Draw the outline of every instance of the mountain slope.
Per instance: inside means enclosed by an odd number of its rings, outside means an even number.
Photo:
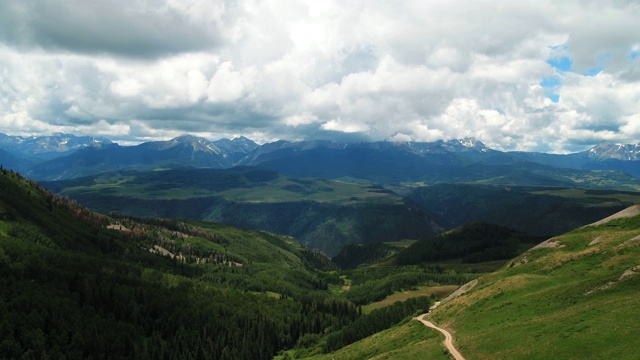
[[[534,244],[539,240],[526,234],[505,227],[487,223],[475,222],[453,229],[430,238],[419,240],[397,254],[394,259],[394,263],[398,265],[410,265],[433,261],[439,261],[448,259],[461,258],[463,263],[473,263],[509,259],[516,256],[523,244]]]
[[[640,144],[615,144],[608,142],[604,142],[596,146],[595,146],[588,150],[589,156],[590,158],[599,159],[611,159],[633,161],[640,160]]]
[[[30,158],[23,157],[14,154],[6,150],[0,149],[0,164],[3,168],[12,169],[20,172],[24,171],[37,162],[37,160]]]
[[[512,156],[513,161],[528,161],[556,167],[576,169],[595,170],[610,170],[623,171],[634,176],[640,176],[640,144],[615,144],[608,142],[603,142],[585,151],[576,153],[561,155],[555,154],[517,152],[506,153]]]
[[[86,206],[107,213],[115,212],[129,215],[149,217],[176,217],[197,220],[209,220],[249,229],[257,229],[294,236],[308,247],[320,250],[328,254],[336,254],[345,244],[388,241],[433,235],[441,229],[440,220],[398,196],[378,186],[345,183],[321,179],[300,179],[284,177],[273,171],[246,167],[223,170],[205,169],[188,169],[145,172],[125,171],[104,174],[99,176],[42,184],[55,192],[71,198]]]
[[[197,224],[158,219],[145,222],[126,218],[114,219],[88,211],[71,202],[56,197],[10,171],[2,170],[0,174],[0,323],[0,353],[3,358],[60,358],[77,359],[113,357],[138,359],[161,358],[244,359],[270,359],[280,350],[290,348],[305,334],[321,334],[331,326],[341,327],[357,318],[356,307],[326,292],[327,282],[338,280],[317,271],[323,259],[301,247],[291,239],[259,232],[249,232],[213,224]]]
[[[637,145],[613,145],[604,143],[584,152],[564,155],[520,152],[504,152],[491,149],[476,139],[471,138],[425,143],[399,142],[346,143],[320,140],[295,142],[281,141],[260,145],[244,137],[214,141],[187,135],[167,141],[156,141],[129,147],[115,146],[94,141],[92,148],[70,154],[54,153],[56,159],[32,167],[28,172],[29,176],[42,180],[65,179],[96,174],[107,171],[129,168],[178,168],[188,166],[200,168],[227,168],[244,165],[265,167],[290,176],[301,177],[343,178],[365,180],[378,183],[415,182],[438,183],[477,183],[507,185],[548,186],[577,186],[599,188],[638,189],[636,176],[640,175]],[[63,134],[57,134],[61,139],[52,141],[60,147],[69,146],[75,138],[64,138]],[[19,141],[26,142],[25,138],[14,139],[5,144]]]
[[[24,157],[32,157],[45,160],[70,154],[76,150],[97,145],[104,145],[113,143],[109,140],[104,138],[89,136],[77,136],[69,134],[57,133],[47,136],[35,136],[27,137],[6,135],[0,133],[0,148],[9,151],[10,153]]]
[[[120,146],[116,144],[100,144],[80,150],[70,155],[61,157],[36,165],[29,170],[28,176],[42,180],[67,179],[98,174],[104,172],[128,168],[145,169],[193,167],[200,168],[230,168],[243,156],[258,145],[245,138],[230,140],[225,139],[213,142],[203,138],[185,135],[166,141],[147,142],[136,146]]]
[[[217,147],[226,153],[228,158],[234,165],[238,163],[242,158],[252,151],[259,147],[259,145],[253,141],[243,136],[232,139],[221,139],[213,142]]]
[[[587,154],[555,155],[551,154],[502,152],[490,149],[474,138],[428,143],[401,143],[385,142],[363,143],[341,143],[329,141],[277,142],[264,145],[246,156],[240,163],[246,165],[256,165],[275,170],[288,176],[359,179],[380,183],[414,182],[439,183],[474,183],[504,185],[549,186],[577,186],[599,188],[618,188],[631,190],[638,189],[637,178],[619,171],[636,169],[637,162],[612,160],[581,161],[588,158]],[[635,170],[629,173],[636,174]]]
[[[466,359],[635,359],[640,351],[640,345],[636,340],[637,319],[640,314],[637,291],[640,285],[640,205],[635,205],[607,218],[545,241],[508,262],[503,268],[461,287],[460,295],[448,297],[426,317],[453,334],[456,347]],[[350,358],[393,358],[398,357],[415,359],[449,357],[442,345],[443,336],[414,320],[374,335],[329,354],[309,357],[315,359]],[[365,271],[383,270],[377,267]]]
[[[476,359],[537,359],[562,358],[599,359],[603,358],[634,359],[640,351],[635,335],[640,308],[637,298],[637,290],[640,284],[640,209],[636,206],[621,217],[578,229],[549,240],[523,254],[495,273],[480,278],[477,286],[466,294],[435,309],[432,316],[439,324],[455,330],[456,343],[462,353]]]
[[[80,150],[68,156],[57,158],[33,167],[27,174],[32,177],[43,180],[72,178],[97,174],[108,171],[126,168],[145,168],[150,169],[167,167],[171,168],[188,166],[216,168],[231,167],[231,162],[226,159],[222,151],[211,142],[205,139],[188,136],[184,136],[167,141],[151,142],[131,147],[125,147],[114,144],[107,146],[93,147]]]
[[[640,192],[633,192],[606,190],[594,190],[572,189],[559,187],[549,188],[514,186],[498,186],[455,184],[441,184],[432,186],[412,189],[406,196],[427,211],[436,213],[449,221],[454,228],[475,221],[489,222],[505,226],[534,235],[543,236],[558,235],[602,218],[640,201]]]

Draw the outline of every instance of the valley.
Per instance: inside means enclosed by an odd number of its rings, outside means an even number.
[[[135,0],[0,0],[0,360],[425,360],[640,360],[640,61],[640,0],[493,1]]]
[[[374,143],[349,145],[327,142],[280,142],[260,146],[245,138],[213,142],[185,135],[170,141],[127,147],[106,143],[49,153],[40,160],[31,160],[27,174],[41,177],[37,182],[3,166],[0,178],[0,250],[3,296],[0,352],[7,357],[71,354],[70,359],[97,356],[108,348],[125,358],[329,359],[394,358],[451,358],[438,332],[413,319],[419,316],[452,333],[456,347],[467,359],[502,358],[597,357],[623,358],[634,350],[630,320],[639,310],[632,296],[638,269],[636,246],[640,225],[633,211],[617,219],[596,222],[640,202],[640,183],[633,172],[585,169],[597,161],[583,155],[562,157],[565,168],[556,167],[558,157],[493,151],[478,142],[458,141],[415,144]],[[627,347],[613,347],[612,335],[597,324],[615,325]],[[448,296],[472,280],[478,285],[454,299]],[[211,159],[210,154],[226,154],[225,161]],[[114,329],[97,333],[89,329]]]
[[[422,238],[475,221],[495,223],[541,237],[557,235],[601,218],[640,201],[640,192],[620,190],[586,190],[578,188],[552,187],[502,186],[468,184],[442,184],[431,186],[384,186],[368,183],[351,183],[319,178],[292,178],[270,170],[247,167],[224,169],[198,169],[143,171],[125,170],[69,180],[40,183],[53,191],[103,213],[117,213],[142,217],[171,217],[219,222],[238,227],[268,231],[293,236],[310,248],[321,251],[332,257],[338,255],[346,244],[375,244],[374,247],[383,248],[382,242]]]
[[[41,182],[44,186],[59,194],[73,199],[84,205],[103,213],[116,213],[141,217],[168,217],[219,222],[243,228],[268,231],[293,236],[309,248],[321,251],[331,256],[337,253],[345,244],[360,243],[371,243],[429,236],[435,234],[442,228],[437,217],[421,210],[411,202],[375,184],[346,183],[334,180],[307,178],[289,178],[270,170],[242,167],[227,170],[204,169],[167,170],[147,172],[123,171],[96,176],[56,182]]]

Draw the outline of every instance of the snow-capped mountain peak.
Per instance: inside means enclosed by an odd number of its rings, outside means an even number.
[[[486,145],[479,140],[474,137],[467,137],[460,139],[453,139],[443,143],[442,147],[449,151],[455,152],[458,151],[463,151],[474,150],[483,152],[487,152],[489,149]]]
[[[588,150],[588,154],[590,158],[601,159],[615,159],[629,161],[633,161],[640,160],[640,144],[616,144],[609,142],[603,142]]]
[[[50,157],[46,154],[65,153],[87,147],[103,144],[113,144],[110,140],[103,138],[99,138],[91,136],[78,136],[57,132],[47,136],[33,136],[27,137],[4,135],[0,136],[0,148],[28,156],[41,156]]]

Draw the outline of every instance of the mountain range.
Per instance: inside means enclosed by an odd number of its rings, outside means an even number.
[[[598,211],[612,213],[612,208],[638,202],[639,192],[595,188],[638,186],[637,177],[618,171],[589,170],[583,167],[600,161],[633,166],[633,146],[601,145],[585,153],[561,155],[498,152],[473,139],[428,143],[395,143],[277,142],[260,146],[244,138],[214,142],[186,136],[171,140],[124,147],[109,142],[84,144],[51,160],[39,160],[35,152],[2,149],[0,162],[33,159],[32,171],[65,160],[69,180],[37,183],[6,167],[0,169],[0,313],[0,358],[97,358],[107,353],[119,358],[232,358],[236,359],[307,358],[449,358],[438,337],[411,317],[426,312],[436,297],[444,297],[460,284],[470,291],[462,297],[445,297],[429,318],[454,332],[455,342],[461,352],[479,358],[598,358],[635,359],[638,349],[634,331],[638,312],[640,209],[636,206],[588,226],[581,226]],[[349,247],[339,255],[347,271],[338,270],[326,257],[304,247],[291,237],[203,222],[222,215],[247,224],[263,221],[256,229],[272,223],[274,232],[299,231],[304,226],[333,245],[342,233],[360,233],[359,243],[376,243]],[[434,222],[468,223],[480,214],[490,220],[526,227],[525,218],[538,229],[554,222],[577,227],[524,251],[540,239],[497,225],[476,222],[435,235]],[[96,213],[50,191],[133,210],[141,208],[146,219]],[[438,179],[442,184],[388,184],[384,186],[359,181],[345,182],[341,178],[356,180]],[[203,211],[211,217],[194,220],[163,219],[149,215],[150,211],[170,211],[156,216],[184,215],[176,210]],[[290,177],[283,172],[315,173],[337,180]],[[548,187],[494,185],[501,182],[555,184]],[[81,171],[74,169],[81,154],[91,154]],[[113,170],[89,177],[73,178],[82,172]],[[554,167],[556,159],[580,168]],[[586,188],[559,186],[572,181]],[[397,229],[417,231],[405,235]]]
[[[564,155],[529,152],[507,152],[490,149],[479,140],[472,138],[430,142],[371,142],[349,143],[319,140],[291,142],[283,140],[260,145],[245,137],[212,141],[187,134],[167,141],[149,142],[134,146],[121,146],[106,139],[74,136],[58,133],[53,135],[27,138],[0,134],[0,162],[37,180],[59,180],[97,174],[107,171],[131,168],[140,169],[171,169],[187,167],[224,169],[239,166],[258,166],[274,170],[289,176],[364,180],[379,183],[410,182],[444,183],[477,182],[506,184],[563,186],[592,177],[618,177],[617,183],[635,183],[634,177],[640,175],[640,145],[601,143],[586,151]],[[521,178],[528,178],[529,183],[521,184]],[[560,176],[557,169],[567,169]]]
[[[585,152],[565,155],[497,151],[472,138],[424,143],[408,142],[347,143],[332,141],[278,141],[261,145],[244,137],[214,141],[187,135],[164,141],[149,142],[134,146],[124,146],[91,137],[56,134],[41,139],[3,136],[0,164],[17,170],[51,190],[98,211],[145,217],[172,217],[219,222],[244,228],[265,230],[294,237],[310,248],[335,256],[346,244],[373,243],[426,236],[473,221],[487,221],[539,236],[559,234],[637,202],[637,195],[624,192],[640,190],[639,171],[635,145],[600,144]],[[613,193],[591,193],[563,190],[569,188],[617,191]],[[374,187],[348,187],[344,183],[365,183]]]
[[[106,138],[87,136],[77,136],[58,132],[48,136],[32,136],[28,137],[7,135],[0,133],[0,148],[15,155],[27,158],[33,158],[47,160],[62,156],[68,155],[80,149],[99,145],[112,144],[112,142]]]

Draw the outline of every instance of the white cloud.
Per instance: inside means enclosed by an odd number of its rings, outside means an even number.
[[[110,88],[112,92],[116,95],[124,97],[129,97],[139,95],[141,88],[141,84],[135,79],[128,76],[120,78],[115,81],[111,83]]]
[[[210,81],[207,90],[207,100],[211,102],[227,102],[239,99],[245,91],[245,86],[241,77],[241,74],[232,71],[230,62],[226,62],[221,64]]]
[[[190,0],[178,5],[177,1],[115,0],[35,0],[26,2],[16,0],[0,2],[0,40],[25,50],[40,49],[66,52],[92,54],[112,54],[118,56],[147,58],[183,52],[215,49],[221,43],[219,27],[224,8],[216,5],[208,6]],[[207,13],[207,19],[201,18]]]
[[[302,125],[308,125],[319,121],[318,117],[312,114],[308,113],[303,113],[301,114],[297,114],[286,117],[283,121],[285,125],[296,127]]]
[[[115,138],[124,137],[129,136],[132,127],[128,124],[122,123],[118,123],[112,124],[103,119],[102,119],[97,122],[93,124],[89,125],[82,125],[75,128],[75,131],[82,134],[89,135],[107,136]]]
[[[620,127],[620,128],[625,135],[629,137],[635,137],[636,139],[640,139],[640,113],[637,113],[624,118],[625,124]]]
[[[0,131],[10,133],[65,131],[89,133],[93,131],[129,141],[163,138],[188,132],[213,137],[239,135],[254,136],[266,141],[279,138],[293,139],[346,134],[372,139],[428,141],[475,136],[494,148],[561,152],[579,150],[606,139],[622,142],[639,142],[638,117],[640,110],[639,6],[636,2],[612,1],[454,1],[311,1],[247,0],[204,2],[196,0],[107,0],[87,2],[76,0],[32,1],[7,0],[0,3]],[[551,66],[547,60],[567,56],[573,63],[571,71],[563,72]],[[541,80],[555,78],[558,103],[547,98]],[[603,68],[595,77],[582,74],[595,67]]]
[[[339,119],[333,119],[325,123],[320,127],[324,130],[336,131],[348,133],[362,132],[368,130],[368,126],[360,124],[348,123],[344,122]]]

